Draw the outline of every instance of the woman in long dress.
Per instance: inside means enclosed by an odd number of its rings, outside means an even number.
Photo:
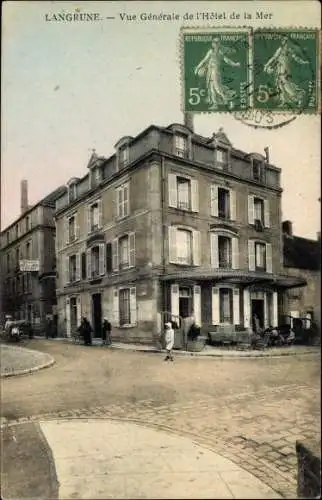
[[[284,37],[282,40],[281,45],[264,66],[264,71],[268,74],[272,74],[274,77],[276,89],[279,99],[279,106],[284,106],[288,104],[295,104],[300,105],[303,99],[305,92],[305,90],[301,88],[293,81],[290,66],[292,60],[300,64],[308,64],[310,61],[305,60],[298,55],[296,50],[289,45],[288,38]]]
[[[206,77],[206,83],[208,91],[208,96],[207,100],[210,105],[210,109],[214,109],[217,108],[218,104],[226,104],[233,99],[236,94],[236,92],[223,85],[222,78],[221,66],[223,62],[233,67],[241,66],[239,62],[232,61],[227,55],[228,49],[220,46],[220,40],[216,37],[212,42],[212,48],[208,51],[206,55],[200,62],[195,69],[195,74],[200,77]]]

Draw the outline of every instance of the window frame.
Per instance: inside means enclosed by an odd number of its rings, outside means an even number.
[[[121,220],[130,215],[130,197],[129,182],[126,182],[121,185],[115,189],[116,191],[117,213],[117,219]],[[127,191],[127,203],[125,204],[124,192]],[[122,202],[120,202],[120,193],[122,193]],[[120,206],[122,206],[122,213],[121,215]],[[127,206],[126,214],[125,212],[125,206]]]
[[[192,266],[193,264],[193,232],[191,229],[187,228],[177,227],[176,230],[176,239],[178,235],[178,232],[185,233],[185,235],[189,235],[189,243],[188,241],[189,248],[187,249],[188,253],[188,261],[179,260],[181,259],[178,255],[178,240],[177,243],[177,253],[176,258],[178,266],[179,265]]]
[[[215,152],[215,164],[217,168],[222,169],[228,168],[229,162],[229,153],[228,149],[221,147],[216,147]],[[219,159],[218,156],[219,156],[218,153],[219,153],[223,156],[223,160]]]
[[[174,136],[174,145],[175,155],[181,158],[189,158],[189,152],[188,135],[181,133],[175,133]]]
[[[230,204],[231,206],[231,200],[230,198],[231,194],[231,190],[221,186],[218,186],[217,194],[218,198],[218,218],[226,220],[231,220],[231,209]],[[220,193],[224,192],[225,194],[225,205],[226,210],[224,214],[221,212],[220,207]]]
[[[264,272],[268,271],[267,270],[267,244],[263,242],[258,241],[254,241],[254,245],[255,261],[255,271]],[[260,247],[264,250],[263,262],[264,260],[264,266],[259,266],[257,262],[257,248]]]
[[[77,256],[76,254],[72,254],[68,256],[68,282],[71,283],[75,283],[77,280]],[[75,268],[74,275],[75,273],[74,279],[70,279],[72,278],[71,267],[71,260],[74,259],[75,263]]]
[[[222,325],[234,325],[234,306],[233,302],[234,298],[234,292],[233,288],[225,286],[220,286],[219,288],[218,286],[219,300],[219,324]],[[229,293],[229,314],[230,316],[229,321],[225,321],[223,316],[222,318],[223,313],[224,315],[223,308],[221,301],[222,297],[222,293],[228,291]]]

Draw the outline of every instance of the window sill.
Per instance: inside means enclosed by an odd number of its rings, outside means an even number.
[[[131,214],[127,214],[123,216],[116,216],[115,219],[117,221],[122,221],[129,217],[130,215]]]
[[[125,329],[133,328],[137,326],[136,322],[135,324],[129,324],[119,325],[118,328],[127,328]]]

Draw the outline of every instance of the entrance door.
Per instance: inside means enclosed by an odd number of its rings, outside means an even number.
[[[181,287],[179,289],[179,316],[183,318],[190,316],[192,313],[192,291],[190,287],[185,288]]]
[[[260,328],[264,328],[264,300],[262,299],[252,299],[251,304],[252,302],[252,325],[253,331],[256,331],[257,327],[255,320],[255,317],[259,318],[258,319],[258,324]]]
[[[102,310],[101,295],[102,294],[98,293],[92,295],[92,318],[93,336],[97,338],[102,336],[101,330],[102,322]]]
[[[79,325],[77,323],[77,299],[74,297],[70,299],[70,329],[71,333],[74,333]]]

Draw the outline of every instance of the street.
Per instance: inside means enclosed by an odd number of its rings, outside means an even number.
[[[32,436],[37,431],[31,426],[41,420],[80,418],[109,418],[137,422],[155,429],[169,430],[178,435],[192,438],[194,442],[200,444],[233,461],[260,479],[284,497],[293,498],[296,493],[297,464],[294,445],[297,439],[315,438],[320,432],[320,355],[287,356],[278,358],[249,358],[239,359],[184,357],[176,357],[174,363],[164,363],[162,354],[132,352],[96,347],[77,346],[59,341],[33,340],[27,346],[51,354],[57,362],[54,366],[31,375],[2,380],[1,415],[11,423],[15,422],[26,423],[25,427],[21,426],[20,435],[21,443],[36,443]],[[21,471],[17,474],[5,451],[13,453],[12,426],[3,428],[4,441],[3,470],[6,485],[11,497],[20,489],[19,482],[25,480]],[[32,461],[28,463],[29,485],[42,457],[40,453],[33,455]],[[15,476],[16,484],[11,484]]]

